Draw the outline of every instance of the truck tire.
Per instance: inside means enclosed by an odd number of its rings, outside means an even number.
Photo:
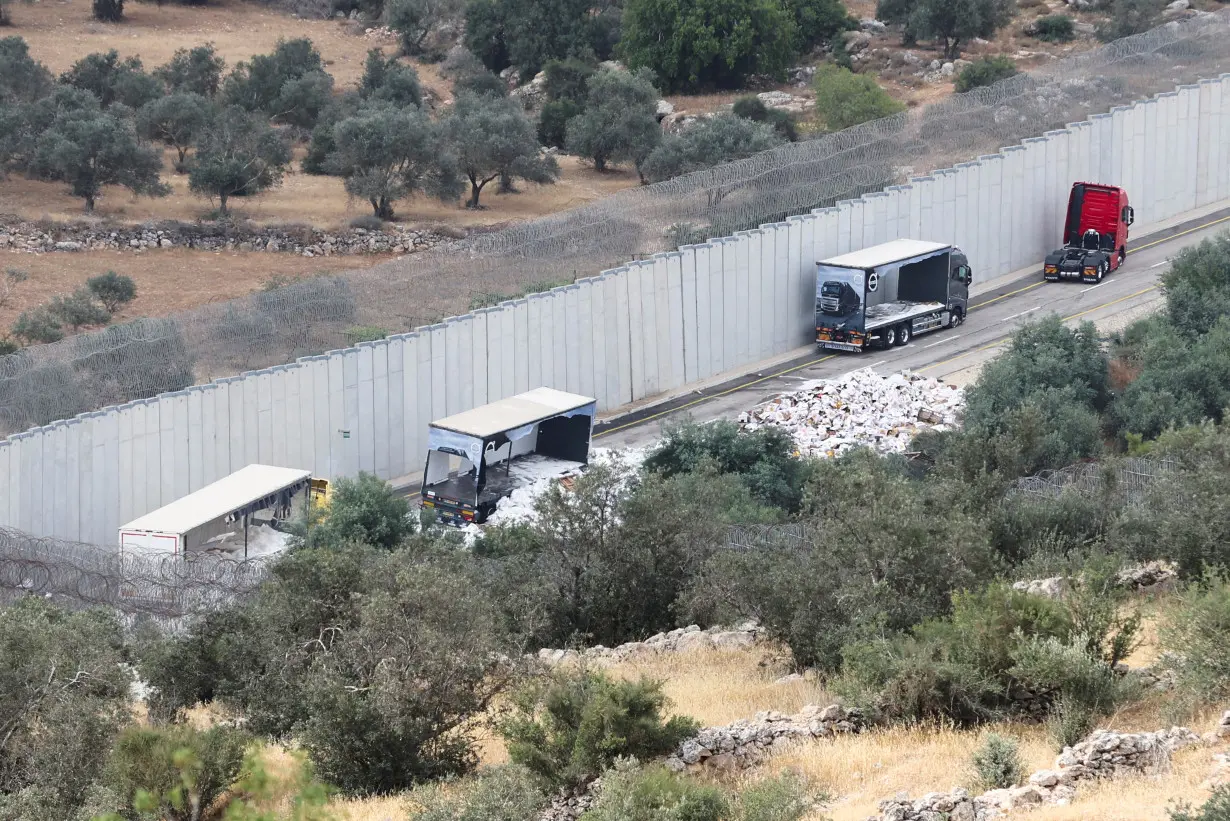
[[[954,309],[950,314],[948,326],[950,329],[960,326],[963,322],[964,317],[960,309]]]
[[[908,323],[902,323],[897,330],[897,346],[903,347],[909,343],[911,339],[911,329]]]
[[[886,349],[896,346],[896,336],[897,338],[896,328],[892,327],[887,327],[884,332],[883,342]]]

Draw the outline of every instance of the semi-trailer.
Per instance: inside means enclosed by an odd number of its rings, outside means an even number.
[[[916,335],[962,324],[968,309],[969,289],[973,277],[966,255],[955,245],[909,239],[899,239],[817,262],[816,277],[816,342],[822,348],[858,352],[870,347],[887,347],[906,344]]]

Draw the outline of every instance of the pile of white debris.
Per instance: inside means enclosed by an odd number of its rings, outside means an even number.
[[[743,429],[751,431],[767,426],[782,427],[791,434],[801,455],[834,458],[856,447],[865,446],[883,453],[905,453],[913,436],[924,430],[946,430],[955,427],[965,399],[963,389],[909,371],[883,376],[866,367],[833,379],[820,380],[806,385],[800,390],[775,397],[740,415],[739,422]]]
[[[527,467],[517,467],[519,483],[509,496],[498,501],[496,510],[487,518],[486,524],[532,523],[537,515],[535,508],[538,499],[551,487],[578,475],[586,468],[578,462],[575,468],[562,472],[551,465],[544,465],[540,474],[534,474],[533,462]],[[631,448],[618,450],[592,447],[590,454],[590,465],[605,464],[610,465],[625,476],[631,476],[647,456],[648,450]],[[471,524],[463,528],[467,535],[468,542],[482,532],[481,526]]]

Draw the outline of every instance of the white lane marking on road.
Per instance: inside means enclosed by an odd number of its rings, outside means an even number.
[[[1027,314],[1040,309],[1041,306],[1036,306],[1020,313],[1005,317],[1003,321],[1007,321]]]
[[[888,360],[881,360],[871,364],[869,367],[873,368],[879,365],[885,364]]]
[[[1085,293],[1094,289],[1099,288],[1106,284],[1106,281],[1098,284],[1081,290],[1079,293]]]
[[[1169,263],[1171,259],[1166,259],[1162,261],[1150,266],[1150,268],[1155,268]]]
[[[957,335],[948,337],[937,342],[931,343],[923,348],[929,348],[934,347],[960,338],[964,335],[959,334]]]

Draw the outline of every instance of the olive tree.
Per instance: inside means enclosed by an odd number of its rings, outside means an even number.
[[[43,178],[68,183],[74,196],[83,198],[86,212],[93,212],[98,197],[106,185],[122,186],[139,195],[164,196],[171,190],[159,177],[162,161],[158,150],[140,143],[132,123],[113,114],[88,108],[60,113],[37,139],[33,170]]]
[[[139,132],[146,138],[173,147],[178,155],[177,169],[182,168],[187,154],[217,113],[209,99],[198,94],[179,92],[150,101],[138,111],[136,121]]]
[[[189,167],[189,188],[195,192],[219,200],[219,212],[225,216],[228,212],[228,199],[237,195],[252,195],[278,185],[291,158],[290,149],[264,120],[233,106],[221,112],[201,135],[195,156]]]
[[[393,202],[421,192],[445,201],[455,201],[462,187],[451,155],[444,152],[439,128],[420,109],[385,106],[362,110],[354,116],[341,121],[334,128],[334,151],[325,164],[330,171],[343,177],[347,194],[367,200],[371,204],[374,216],[383,219],[393,219]]]
[[[455,155],[461,172],[470,184],[469,208],[478,208],[482,190],[489,183],[502,177],[517,178],[543,184],[552,184],[559,176],[558,164],[553,157],[543,155],[537,142],[535,127],[515,101],[508,98],[463,93],[458,95],[443,124],[448,145]]]
[[[656,106],[659,95],[652,82],[652,73],[645,71],[630,72],[605,70],[597,73],[587,81],[588,96],[584,112],[568,121],[566,144],[569,152],[590,159],[598,171],[605,171],[609,165],[632,160],[639,168],[663,137],[656,116]]]
[[[715,117],[700,121],[681,134],[668,136],[646,159],[643,170],[644,176],[651,183],[739,159],[776,147],[784,142],[770,125],[759,123],[730,114],[721,114]]]
[[[210,43],[188,49],[177,49],[168,63],[154,70],[154,75],[163,81],[171,93],[185,93],[196,94],[211,98],[217,94],[221,86],[222,74],[225,64],[224,59],[217,54],[213,45]]]

